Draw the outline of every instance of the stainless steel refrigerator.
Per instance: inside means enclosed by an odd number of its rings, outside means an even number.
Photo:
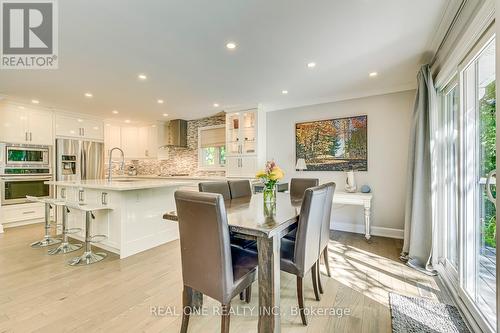
[[[104,144],[99,142],[70,139],[56,139],[56,180],[73,180],[77,181],[82,180],[103,179],[105,175],[104,166]]]

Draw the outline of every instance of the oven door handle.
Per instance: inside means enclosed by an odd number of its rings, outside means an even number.
[[[45,180],[49,181],[53,179],[52,178],[51,176],[20,176],[18,177],[0,177],[0,180],[5,181],[24,181],[41,180]]]

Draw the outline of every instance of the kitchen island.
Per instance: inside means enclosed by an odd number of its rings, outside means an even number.
[[[124,258],[179,238],[177,222],[165,222],[162,217],[165,212],[175,210],[174,194],[176,190],[184,188],[195,189],[197,181],[191,180],[147,179],[116,179],[110,182],[105,180],[69,181],[49,181],[45,183],[56,187],[57,198],[73,204],[104,205],[110,208],[110,210],[95,213],[95,219],[92,223],[92,235],[105,235],[106,239],[96,246],[117,254]],[[85,232],[85,220],[84,213],[75,209],[71,209],[68,218],[68,228],[80,228],[78,232],[71,234],[70,237],[83,241]],[[57,212],[57,218],[61,224],[62,212]]]

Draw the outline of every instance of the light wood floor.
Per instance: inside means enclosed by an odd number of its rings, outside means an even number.
[[[64,263],[75,254],[48,256],[45,249],[31,249],[28,244],[40,238],[43,231],[41,224],[5,230],[5,234],[0,234],[0,332],[178,332],[180,327],[180,317],[168,313],[158,316],[152,315],[152,306],[164,311],[170,306],[180,310],[182,286],[179,242],[175,241],[123,260],[112,254],[103,262],[85,267],[69,267]],[[315,302],[310,276],[305,277],[305,307],[349,309],[350,315],[342,316],[308,316],[309,324],[306,328],[300,324],[300,316],[291,316],[291,309],[296,306],[295,278],[285,273],[281,274],[282,332],[391,332],[391,322],[388,304],[388,292],[396,292],[405,295],[427,297],[447,302],[447,298],[434,280],[403,265],[397,258],[403,241],[374,236],[369,243],[360,235],[338,232],[333,232],[329,248],[332,279],[323,274],[322,279],[325,292],[320,302]],[[257,286],[254,284],[252,302],[248,305],[235,298],[232,303],[233,311],[246,311],[248,315],[232,315],[231,320],[231,332],[256,332],[257,322],[256,314],[251,315],[250,310],[257,305]],[[192,316],[190,323],[190,332],[216,332],[220,330],[220,319],[217,315],[201,316]],[[205,297],[205,304],[210,314],[219,303]]]

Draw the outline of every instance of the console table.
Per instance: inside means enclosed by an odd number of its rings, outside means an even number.
[[[364,207],[365,229],[365,237],[368,241],[371,237],[370,232],[371,204],[373,196],[371,193],[358,193],[360,192],[350,193],[336,190],[333,197],[333,203],[337,204],[356,205]]]

